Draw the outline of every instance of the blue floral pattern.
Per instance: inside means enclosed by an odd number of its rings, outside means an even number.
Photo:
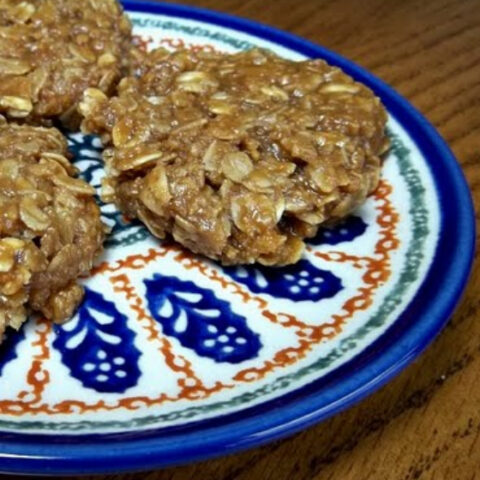
[[[349,242],[359,237],[364,234],[368,226],[362,218],[356,215],[351,215],[337,224],[333,227],[329,228],[328,227],[320,228],[318,233],[315,238],[309,240],[309,243],[313,245],[322,245],[320,244],[336,245],[343,242]]]
[[[256,357],[261,347],[259,336],[250,330],[244,317],[233,312],[229,303],[216,297],[213,291],[196,286],[193,282],[181,280],[177,277],[155,274],[151,280],[145,280],[147,301],[151,314],[162,326],[164,334],[176,338],[184,347],[194,350],[198,355],[210,358],[218,362],[238,363]]]
[[[86,289],[85,299],[75,319],[65,324],[55,326],[56,337],[52,344],[61,354],[63,363],[69,368],[72,376],[80,381],[85,387],[94,389],[100,392],[112,392],[121,393],[137,384],[140,374],[138,363],[140,353],[134,344],[135,333],[127,327],[127,317],[119,312],[113,303],[108,301],[100,294],[90,289]]]
[[[283,267],[281,269],[257,265],[247,266],[228,267],[224,268],[224,272],[237,282],[241,283],[248,287],[251,292],[268,294],[274,297],[289,299],[293,301],[317,301],[334,296],[343,289],[341,280],[331,272],[318,268],[303,258],[296,264]]]

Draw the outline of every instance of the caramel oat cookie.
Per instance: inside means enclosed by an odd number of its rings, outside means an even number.
[[[304,239],[315,235],[319,225],[345,216],[364,201],[367,195],[377,186],[381,164],[380,155],[389,147],[384,131],[387,115],[379,99],[367,88],[322,60],[288,61],[266,51],[253,50],[232,55],[200,52],[156,50],[147,55],[136,76],[123,79],[118,87],[118,96],[109,100],[101,91],[92,88],[86,91],[79,110],[86,117],[82,124],[83,131],[100,133],[107,148],[104,155],[108,175],[104,187],[105,200],[114,202],[127,216],[140,218],[154,235],[162,238],[169,234],[177,241],[191,250],[226,264],[249,264],[257,261],[266,265],[282,265],[297,262],[304,247]]]
[[[84,289],[76,283],[77,276],[90,272],[94,258],[100,251],[104,236],[104,228],[100,219],[100,213],[93,197],[93,188],[83,181],[72,176],[74,169],[69,162],[66,141],[58,129],[10,125],[0,116],[0,337],[7,325],[17,328],[25,321],[29,309],[40,312],[53,321],[63,321],[70,317],[82,299]]]
[[[131,48],[131,24],[116,0],[0,0],[0,112],[12,119],[47,125],[58,118],[64,125],[74,129],[78,126],[77,103],[83,91],[88,87],[96,87],[109,95],[127,68],[128,53]]]

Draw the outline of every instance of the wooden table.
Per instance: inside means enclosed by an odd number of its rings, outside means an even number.
[[[214,480],[290,480],[294,479],[317,480],[411,480],[415,479],[456,480],[480,480],[480,264],[476,262],[471,280],[461,303],[446,329],[421,357],[390,384],[355,407],[324,423],[288,439],[240,454],[183,467],[148,473],[89,478],[124,480]],[[425,114],[449,143],[461,164],[471,186],[477,209],[480,202],[480,2],[473,0],[404,1],[384,0],[260,0],[189,0],[196,4],[255,19],[298,34],[327,47],[364,66],[392,85]]]

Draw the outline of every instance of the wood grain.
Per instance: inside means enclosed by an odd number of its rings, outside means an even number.
[[[480,268],[478,260],[462,301],[445,330],[420,358],[387,386],[355,407],[324,423],[286,440],[240,454],[188,466],[147,473],[88,477],[93,480],[184,480],[188,479],[211,480],[292,480],[387,480],[475,480],[480,476]],[[392,0],[304,0],[295,2],[291,0],[190,0],[195,4],[255,19],[295,33],[334,50],[367,68],[392,85],[426,115],[448,142],[462,165],[472,190],[477,212],[480,201],[480,2],[473,0],[404,1]]]

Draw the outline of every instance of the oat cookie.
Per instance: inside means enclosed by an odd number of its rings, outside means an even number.
[[[0,0],[0,112],[12,119],[47,125],[56,119],[72,129],[78,127],[77,103],[86,87],[96,87],[109,95],[126,69],[131,47],[131,26],[117,0]]]
[[[254,50],[233,55],[200,52],[156,50],[147,55],[136,76],[123,79],[119,86],[118,95],[110,100],[98,89],[87,89],[79,110],[85,116],[83,131],[99,133],[107,147],[104,156],[108,176],[104,186],[105,199],[116,203],[127,216],[140,218],[154,235],[163,238],[168,234],[191,250],[226,264],[246,264],[257,262],[267,265],[283,265],[298,261],[304,247],[304,239],[315,235],[319,225],[345,216],[364,201],[367,195],[377,186],[381,163],[380,156],[389,146],[384,131],[387,115],[379,99],[367,88],[322,60],[288,61],[266,51]]]
[[[66,140],[58,130],[51,128],[9,125],[0,116],[0,338],[6,326],[18,328],[25,320],[29,310],[39,311],[50,320],[63,321],[70,317],[82,299],[84,289],[76,283],[77,277],[90,271],[94,259],[101,249],[104,233],[99,210],[93,198],[93,188],[83,181],[72,176],[75,170],[68,161]]]

